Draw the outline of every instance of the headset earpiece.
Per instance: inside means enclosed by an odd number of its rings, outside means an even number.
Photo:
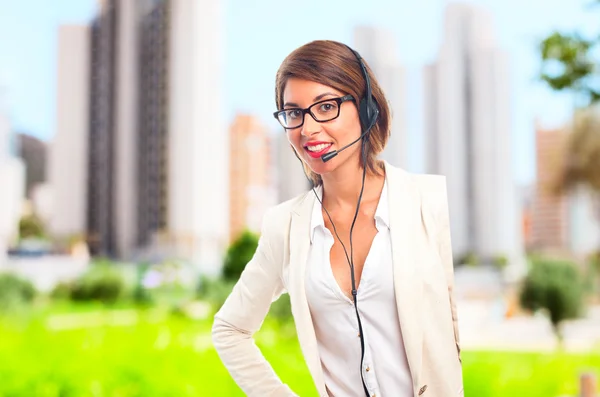
[[[362,98],[359,104],[359,116],[361,124],[362,131],[372,128],[377,121],[379,114],[379,110],[373,98],[370,102],[366,98]]]
[[[368,71],[360,54],[349,46],[346,47],[354,54],[359,64],[365,83],[365,93],[361,98],[358,105],[360,123],[363,132],[373,127],[377,121],[379,114],[379,109],[375,100],[372,94],[370,78],[369,77]]]

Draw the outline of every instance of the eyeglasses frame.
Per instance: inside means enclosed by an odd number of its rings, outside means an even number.
[[[304,124],[305,117],[307,113],[317,122],[321,123],[328,122],[334,120],[338,118],[341,112],[341,107],[342,103],[350,101],[355,101],[355,98],[349,94],[344,96],[335,98],[329,98],[321,100],[312,104],[306,108],[296,108],[298,107],[283,109],[274,112],[273,115],[278,121],[282,126],[286,130],[294,129],[302,127]],[[312,113],[311,109],[315,106],[330,101],[335,101],[338,105],[338,111],[336,116],[330,119],[323,121],[317,120],[316,116]],[[285,127],[279,119],[279,113],[286,112],[292,110],[298,110],[302,112],[302,119],[301,123],[297,126],[291,127]]]

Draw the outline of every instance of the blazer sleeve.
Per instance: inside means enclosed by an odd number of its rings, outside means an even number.
[[[454,291],[454,267],[452,250],[449,211],[447,196],[446,178],[440,175],[438,186],[438,196],[440,200],[440,205],[438,215],[438,226],[437,239],[439,252],[444,266],[452,314],[453,324],[456,345],[460,360],[460,342],[458,324],[458,316]]]
[[[212,338],[214,346],[221,360],[238,386],[249,396],[262,396],[283,397],[296,396],[288,386],[282,383],[255,343],[252,335],[259,330],[269,310],[271,303],[281,295],[284,291],[281,275],[281,264],[274,260],[270,241],[274,231],[270,224],[271,214],[267,213],[264,218],[258,246],[253,257],[246,266],[234,288],[219,311],[215,315],[212,330]]]

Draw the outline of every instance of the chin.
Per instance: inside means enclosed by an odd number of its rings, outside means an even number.
[[[325,163],[319,158],[315,159],[311,158],[306,159],[306,163],[311,171],[317,174],[323,176],[321,175],[329,173],[334,170],[336,165],[335,162],[336,159],[333,159]]]

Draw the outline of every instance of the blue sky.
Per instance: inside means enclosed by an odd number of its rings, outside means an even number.
[[[283,58],[295,48],[311,40],[325,38],[351,43],[352,28],[359,24],[375,25],[391,30],[396,38],[398,58],[407,68],[407,120],[411,141],[411,170],[420,171],[422,144],[420,132],[423,99],[420,90],[420,71],[423,65],[434,60],[441,38],[442,18],[446,0],[370,0],[367,8],[367,1],[349,0],[306,0],[292,5],[275,0],[230,0],[225,3],[225,33],[227,44],[224,53],[224,114],[228,122],[237,111],[256,113],[275,128],[270,115],[273,110],[274,75]],[[570,102],[568,98],[550,92],[535,80],[538,64],[535,49],[536,41],[554,29],[580,29],[589,34],[600,33],[600,9],[595,12],[586,9],[584,2],[569,0],[472,0],[471,3],[482,5],[493,13],[498,44],[511,54],[513,162],[517,183],[531,182],[535,175],[533,154],[534,119],[538,118],[548,125],[558,125],[568,118]],[[0,0],[0,88],[15,130],[28,132],[45,139],[50,139],[55,131],[56,65],[56,34],[59,23],[87,23],[95,13],[96,0]]]

